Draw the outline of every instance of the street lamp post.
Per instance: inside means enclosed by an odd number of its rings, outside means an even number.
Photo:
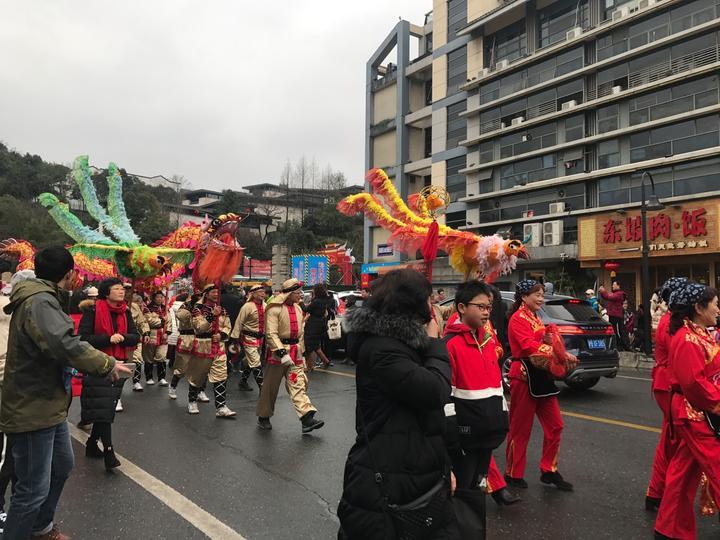
[[[657,197],[655,190],[654,180],[650,172],[644,171],[641,177],[641,229],[642,237],[641,260],[641,291],[644,314],[643,321],[643,346],[645,354],[651,354],[651,328],[650,299],[649,282],[650,284],[649,267],[649,248],[647,234],[647,211],[658,211],[664,208]],[[650,179],[651,191],[650,198],[646,200],[645,181],[646,177]]]

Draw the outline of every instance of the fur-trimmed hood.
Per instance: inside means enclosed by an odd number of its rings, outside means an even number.
[[[346,331],[361,334],[370,334],[399,340],[411,348],[420,351],[427,349],[430,339],[427,334],[425,327],[418,321],[405,316],[381,315],[368,307],[359,307],[346,316]]]
[[[95,300],[93,299],[85,299],[81,301],[80,301],[78,305],[78,307],[83,313],[89,311],[91,311],[93,307],[94,309],[95,304]]]

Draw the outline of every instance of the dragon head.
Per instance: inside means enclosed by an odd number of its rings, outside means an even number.
[[[235,213],[227,213],[211,219],[206,217],[201,227],[205,237],[203,244],[208,248],[214,247],[220,249],[240,249],[236,236],[238,228],[243,218]]]
[[[515,257],[528,260],[530,258],[526,248],[520,240],[514,239],[512,240],[507,240],[504,242],[503,249],[504,252],[507,257]]]

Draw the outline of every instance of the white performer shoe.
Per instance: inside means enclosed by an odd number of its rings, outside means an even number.
[[[148,379],[147,381],[146,379],[146,384],[149,386],[155,385],[155,383],[154,379]]]
[[[217,409],[216,412],[216,417],[223,418],[228,418],[236,416],[236,412],[231,410],[225,405],[223,405],[223,406]]]
[[[144,389],[140,382],[137,382],[133,384],[133,391],[138,392],[142,392]]]
[[[167,380],[163,378],[159,380],[158,384],[162,387],[167,387],[169,384]]]
[[[198,395],[198,401],[204,403],[210,402],[210,399],[206,394],[204,390],[201,390]]]
[[[117,412],[123,412],[124,409],[122,403],[120,399],[117,402],[115,410]]]
[[[174,400],[177,399],[177,392],[176,388],[170,387],[168,393],[169,398]]]
[[[192,415],[197,414],[199,414],[199,409],[197,403],[198,402],[190,402],[188,405],[188,413]]]

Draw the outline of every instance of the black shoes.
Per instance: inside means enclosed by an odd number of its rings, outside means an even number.
[[[506,487],[497,491],[491,493],[492,497],[499,506],[507,506],[515,504],[521,501],[521,498],[508,490]]]
[[[316,429],[320,429],[324,426],[324,422],[320,420],[314,418],[315,410],[307,413],[300,419],[302,424],[302,433],[305,434],[310,432]]]
[[[88,439],[85,446],[86,446],[85,456],[89,458],[100,459],[104,457],[104,452],[100,449],[96,440]]]
[[[105,468],[109,471],[121,465],[120,461],[117,458],[112,447],[108,447],[104,453]]]
[[[515,478],[505,474],[504,478],[508,485],[515,488],[523,489],[527,489],[528,485],[526,481],[522,478]]]
[[[239,390],[242,391],[248,392],[253,390],[248,384],[247,380],[241,380],[238,385]]]
[[[646,495],[645,504],[645,509],[648,511],[657,512],[659,508],[661,502],[660,498],[651,497]]]
[[[272,426],[270,422],[270,419],[266,417],[258,417],[258,423],[257,421],[258,428],[259,428],[263,430],[272,430]]]
[[[545,484],[552,484],[556,486],[559,490],[566,491],[573,491],[573,486],[570,482],[565,481],[559,472],[545,472],[541,474],[540,481]]]

